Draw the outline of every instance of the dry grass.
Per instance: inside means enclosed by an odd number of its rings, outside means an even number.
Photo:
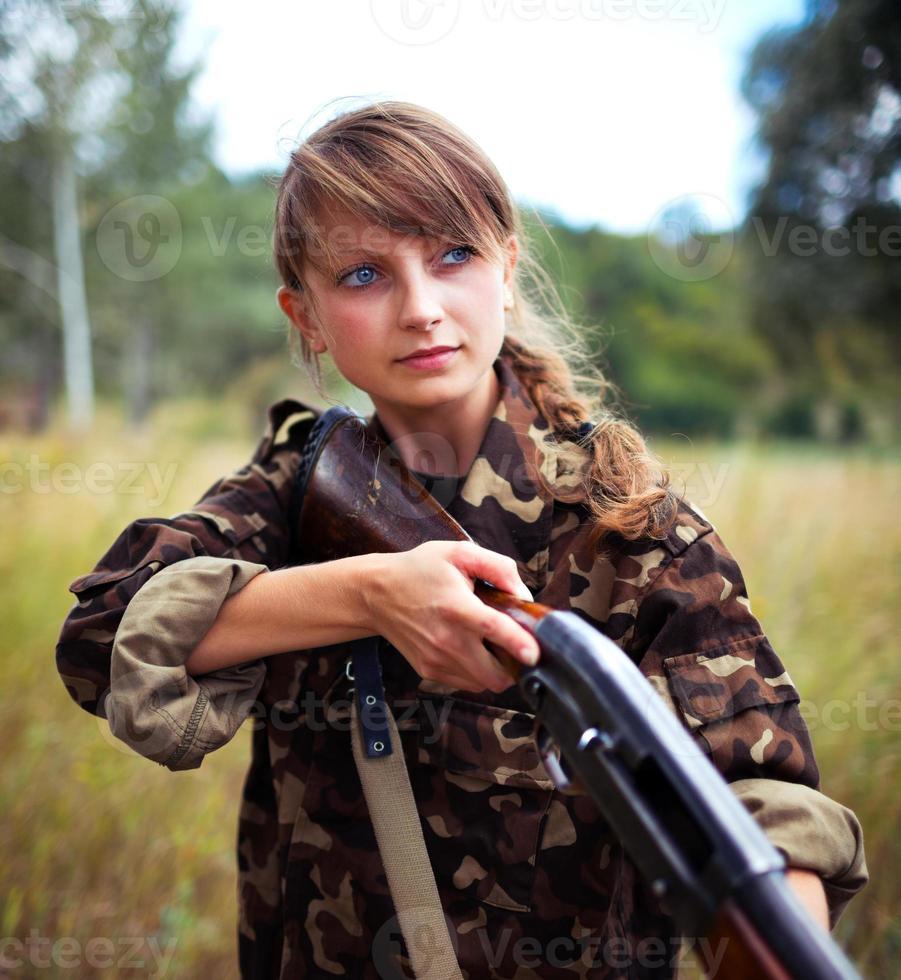
[[[862,822],[871,884],[850,904],[835,933],[866,976],[892,976],[901,951],[901,924],[898,917],[899,885],[890,868],[898,866],[899,846],[892,829],[898,814],[899,764],[901,757],[901,692],[898,682],[899,609],[901,605],[901,529],[895,511],[901,488],[901,465],[896,457],[862,450],[838,452],[815,446],[688,443],[680,440],[653,446],[684,480],[689,496],[711,520],[743,570],[753,610],[798,687],[819,764],[823,791],[853,809]]]
[[[124,434],[113,416],[103,416],[89,441],[67,438],[58,429],[37,437],[0,435],[0,460],[22,464],[23,490],[0,494],[4,532],[1,549],[4,694],[0,711],[0,737],[7,757],[0,779],[2,893],[0,897],[0,937],[48,937],[39,955],[50,957],[50,943],[71,936],[68,947],[56,946],[68,976],[236,976],[235,834],[241,783],[249,754],[249,728],[191,772],[173,773],[134,755],[71,701],[56,673],[53,646],[73,598],[65,589],[74,577],[90,570],[124,525],[138,516],[170,515],[190,506],[215,478],[247,460],[255,435],[226,436],[241,420],[217,406],[168,406],[142,438]],[[897,697],[892,645],[898,633],[899,535],[895,513],[901,470],[895,459],[791,448],[686,444],[680,441],[653,447],[688,478],[690,496],[716,525],[745,572],[753,608],[808,704],[825,791],[855,809],[864,824],[872,883],[846,914],[837,934],[867,975],[888,977],[901,952],[901,931],[896,920],[898,848],[895,834],[900,719],[885,709]],[[86,470],[90,463],[129,460],[141,466],[143,493],[85,488]],[[164,497],[153,487],[147,464],[154,461],[162,474],[174,462],[172,483]],[[29,487],[28,465],[49,464]],[[10,975],[33,975],[39,968],[28,965]],[[18,471],[4,469],[7,491]],[[62,463],[80,468],[67,478]]]

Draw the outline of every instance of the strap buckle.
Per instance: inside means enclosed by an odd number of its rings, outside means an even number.
[[[393,752],[387,717],[388,708],[386,704],[379,659],[379,636],[371,636],[352,641],[352,655],[345,665],[345,675],[355,684],[354,693],[359,720],[361,739],[367,757],[372,758],[389,755]]]

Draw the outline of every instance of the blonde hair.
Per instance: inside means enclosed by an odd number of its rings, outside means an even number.
[[[371,102],[335,116],[295,147],[278,185],[274,226],[274,260],[285,287],[306,293],[315,307],[315,296],[304,285],[305,264],[334,273],[338,268],[337,258],[317,219],[334,201],[358,217],[396,232],[418,234],[468,245],[493,262],[503,262],[504,245],[512,233],[520,245],[501,355],[505,354],[539,412],[559,439],[584,445],[590,455],[582,469],[580,488],[592,516],[591,541],[598,549],[606,535],[616,533],[627,539],[665,537],[675,520],[677,501],[660,458],[650,452],[640,432],[607,401],[618,392],[593,363],[579,336],[587,331],[569,317],[546,270],[532,256],[521,215],[496,167],[473,140],[439,114],[406,101]],[[289,345],[319,388],[322,380],[318,356],[289,324]],[[589,418],[597,419],[590,434],[580,439],[579,428]],[[548,485],[546,490],[562,499],[573,499]]]

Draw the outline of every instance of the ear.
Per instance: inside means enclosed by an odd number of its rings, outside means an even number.
[[[278,305],[294,326],[303,336],[314,353],[319,354],[326,352],[327,346],[317,325],[308,310],[306,299],[301,291],[290,289],[284,286],[280,286],[277,291],[276,298]]]

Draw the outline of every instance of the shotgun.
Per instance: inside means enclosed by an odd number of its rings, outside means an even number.
[[[859,975],[829,935],[807,915],[784,881],[785,862],[721,776],[633,662],[615,643],[574,613],[522,600],[477,579],[473,591],[484,603],[507,614],[534,636],[541,649],[538,664],[529,668],[489,641],[486,645],[515,680],[535,715],[534,737],[547,772],[561,792],[590,794],[641,874],[672,915],[682,935],[707,939],[694,947],[705,973],[737,980],[851,980]],[[398,455],[369,429],[365,420],[342,405],[325,410],[309,431],[293,488],[291,525],[294,554],[316,563],[375,552],[403,552],[431,540],[472,541],[468,534],[414,478]],[[718,969],[710,950],[725,950]]]

